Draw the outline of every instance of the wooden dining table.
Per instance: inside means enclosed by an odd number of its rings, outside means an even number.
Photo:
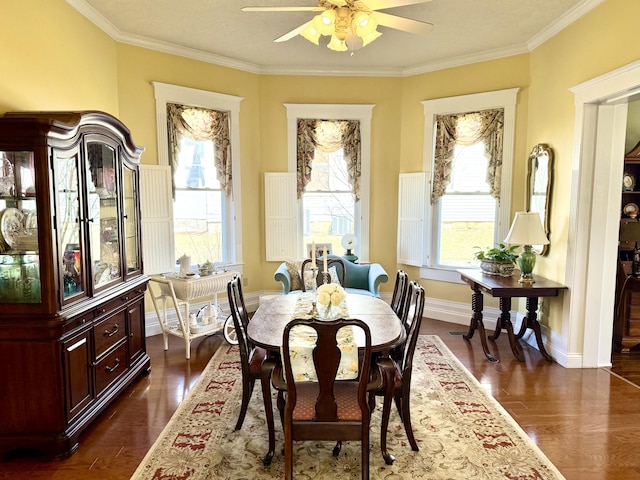
[[[366,323],[371,330],[372,351],[387,356],[392,348],[402,343],[407,335],[398,317],[387,303],[379,298],[371,296],[355,294],[349,294],[346,298],[349,317],[359,319]],[[270,356],[279,358],[282,345],[284,328],[293,318],[299,295],[314,295],[310,292],[304,293],[283,295],[268,299],[261,303],[251,319],[247,331],[248,338],[256,345],[264,348],[269,352]],[[270,464],[275,452],[275,431],[271,395],[263,394],[269,440],[268,452],[262,459],[265,466]],[[393,381],[394,371],[382,371],[383,381]],[[388,458],[390,454],[386,450],[386,441],[381,441],[381,445],[383,457]],[[382,438],[386,440],[386,432],[381,432]],[[359,343],[359,337],[356,335],[356,342]]]

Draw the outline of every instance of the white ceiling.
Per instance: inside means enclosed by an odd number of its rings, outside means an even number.
[[[242,6],[316,6],[316,0],[66,0],[73,6],[117,41],[185,56],[256,73],[403,76],[527,52],[572,23],[604,0],[433,0],[427,3],[390,9],[383,12],[434,23],[434,30],[423,37],[379,26],[383,35],[371,44],[354,52],[335,52],[322,45],[317,46],[299,36],[282,43],[274,43],[273,40],[311,19],[314,12],[241,12]]]

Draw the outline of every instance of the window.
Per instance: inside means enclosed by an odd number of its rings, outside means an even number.
[[[490,162],[489,156],[501,158],[503,111],[499,110],[476,112],[459,115],[438,117],[436,124],[436,138],[442,138],[442,132],[437,130],[453,126],[449,140],[453,145],[439,148],[443,150],[453,147],[450,152],[444,153],[436,151],[434,163],[434,175],[431,199],[434,206],[434,217],[435,241],[431,250],[432,266],[449,268],[470,266],[476,246],[484,247],[493,245],[496,232],[499,189],[495,189],[488,178],[497,169],[491,168],[496,162]],[[481,137],[485,131],[491,138],[497,139],[494,154],[488,151],[489,140]],[[446,175],[438,175],[438,170],[445,171]],[[447,164],[438,167],[439,161]],[[438,144],[447,142],[439,139]]]
[[[155,91],[158,135],[158,166],[141,165],[145,267],[145,273],[161,273],[175,269],[177,259],[185,253],[191,257],[192,263],[223,262],[241,272],[242,253],[241,248],[241,211],[239,137],[239,107],[241,98],[212,92],[153,82]],[[209,128],[208,134],[200,130]]]
[[[310,239],[318,243],[330,242],[337,253],[343,251],[340,241],[343,235],[351,232],[359,239],[356,253],[363,262],[367,262],[369,255],[369,194],[370,134],[372,105],[314,105],[286,104],[288,121],[288,173],[265,173],[265,207],[266,257],[268,261],[279,261],[307,257],[306,244]],[[306,150],[311,174],[308,182],[300,190],[298,171],[298,127],[300,121],[324,122],[328,125],[338,125],[347,121],[353,128],[357,127],[360,140],[360,171],[355,174],[360,187],[354,187],[354,174],[350,173],[346,157],[354,154],[349,150],[352,146],[348,142],[338,148],[327,149],[317,148],[313,145]],[[316,233],[316,227],[326,233],[329,238]]]
[[[332,144],[335,150],[328,152],[316,147],[313,152],[313,157],[310,162],[311,173],[309,181],[301,195],[302,207],[304,214],[303,245],[319,242],[330,243],[332,252],[338,254],[345,253],[341,243],[342,236],[355,233],[355,200],[354,189],[349,179],[348,165],[344,155],[344,149],[341,142],[336,142]],[[346,122],[336,121],[316,121],[314,126],[318,144],[325,145],[331,140],[341,138],[340,128],[344,126]]]
[[[425,221],[420,248],[425,252],[421,261],[421,278],[459,282],[459,276],[455,269],[473,265],[472,261],[476,246],[483,248],[503,241],[510,225],[511,215],[511,179],[515,125],[515,106],[518,88],[500,91],[432,100],[422,102],[425,114],[425,160],[424,169],[427,178],[431,179],[430,184],[423,187],[429,191],[425,197]],[[447,161],[443,165],[438,146],[442,141],[438,128],[444,128],[443,118],[455,118],[454,125],[468,135],[472,141],[456,140],[451,143]],[[476,135],[485,123],[480,122],[478,115],[491,116],[491,120],[499,123],[500,134],[496,136]],[[494,123],[490,128],[497,128]]]
[[[180,150],[173,178],[175,186],[173,208],[175,252],[175,259],[187,252],[191,257],[191,262],[201,264],[208,260],[212,262],[226,262],[222,227],[225,215],[225,198],[216,175],[213,141],[196,140],[183,136],[180,140]]]

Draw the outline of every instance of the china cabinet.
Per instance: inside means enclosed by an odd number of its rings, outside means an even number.
[[[46,459],[66,456],[76,449],[81,432],[141,373],[149,371],[150,361],[145,349],[144,300],[148,279],[143,273],[140,233],[139,158],[143,149],[134,143],[128,129],[115,117],[101,112],[9,112],[0,119],[0,318],[0,379],[4,393],[0,397],[0,457],[17,448],[37,449]]]
[[[619,257],[622,262],[625,272],[628,276],[633,273],[633,269],[634,251],[636,242],[640,242],[640,234],[635,235],[629,230],[626,235],[624,232],[629,225],[639,221],[640,189],[640,159],[640,142],[632,150],[625,155],[624,162],[624,172],[622,182],[622,189],[620,231]]]

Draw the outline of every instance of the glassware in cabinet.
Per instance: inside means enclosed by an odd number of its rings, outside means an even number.
[[[0,154],[0,302],[9,303],[40,303],[40,278],[37,211],[37,203],[35,195],[35,172],[32,151],[16,151],[2,150]]]

